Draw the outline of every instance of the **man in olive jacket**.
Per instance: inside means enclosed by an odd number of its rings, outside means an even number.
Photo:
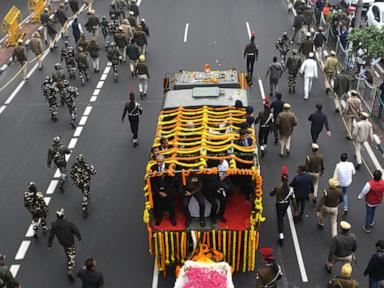
[[[332,81],[336,72],[337,72],[338,66],[339,63],[337,58],[336,57],[336,52],[332,50],[330,53],[330,56],[326,59],[324,67],[325,77],[325,81],[326,93],[328,94],[332,85]]]
[[[296,115],[292,112],[290,110],[290,104],[286,103],[283,106],[283,112],[280,113],[277,118],[276,123],[277,126],[279,130],[280,138],[280,155],[282,158],[285,154],[288,155],[290,154],[290,148],[291,136],[293,132],[293,128],[297,125],[297,120]]]
[[[35,55],[37,59],[38,65],[38,69],[41,70],[43,69],[42,61],[43,45],[41,37],[39,33],[37,31],[32,34],[31,43],[31,49]]]
[[[296,80],[297,76],[297,75],[302,64],[302,62],[297,49],[293,49],[292,52],[292,56],[288,57],[287,61],[286,62],[285,69],[288,69],[288,92],[291,93],[295,93]]]

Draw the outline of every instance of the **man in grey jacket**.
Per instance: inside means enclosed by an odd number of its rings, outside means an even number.
[[[267,79],[269,75],[270,91],[270,96],[274,98],[275,94],[278,90],[278,82],[281,77],[283,72],[283,68],[280,62],[279,64],[275,55],[273,58],[273,63],[269,65],[269,67],[265,77]]]

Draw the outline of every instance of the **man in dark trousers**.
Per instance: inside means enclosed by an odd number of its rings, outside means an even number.
[[[296,200],[296,203],[298,211],[296,212],[296,216],[295,218],[301,222],[305,212],[305,204],[307,199],[309,199],[309,194],[313,193],[314,190],[313,185],[312,176],[305,171],[305,166],[303,165],[299,165],[297,169],[298,176],[297,174],[292,181],[289,186],[293,188]]]
[[[122,118],[122,122],[124,122],[124,118],[128,112],[128,117],[130,124],[131,130],[133,137],[133,145],[135,148],[138,144],[138,138],[139,118],[141,114],[142,116],[143,110],[140,105],[140,104],[135,101],[135,96],[133,92],[130,92],[129,96],[130,100],[125,106],[123,111]]]
[[[104,281],[103,274],[100,272],[96,270],[96,260],[92,258],[88,258],[85,262],[85,266],[80,270],[77,272],[76,276],[81,279],[83,288],[104,288]]]
[[[79,0],[69,0],[69,4],[70,8],[71,9],[73,14],[76,14],[79,10]]]
[[[57,136],[53,138],[53,142],[51,147],[50,147],[48,151],[47,164],[49,168],[53,160],[54,163],[60,171],[60,173],[59,188],[60,192],[64,192],[64,184],[66,180],[67,176],[66,172],[67,164],[66,158],[65,156],[70,154],[71,153],[67,146],[65,146],[61,141],[61,136]]]
[[[273,121],[274,123],[273,128],[274,138],[275,136],[274,144],[277,144],[279,139],[279,130],[276,124],[277,116],[278,118],[279,113],[283,112],[283,110],[284,102],[280,99],[282,99],[282,94],[278,92],[276,94],[276,100],[271,103],[270,108],[272,111],[273,109]]]
[[[81,235],[77,227],[71,222],[66,219],[64,213],[64,209],[62,208],[56,211],[57,220],[51,224],[51,229],[49,233],[48,242],[48,247],[51,248],[55,235],[60,243],[64,249],[67,259],[67,275],[71,282],[74,280],[73,274],[75,266],[76,251],[74,244],[74,235],[81,242]]]
[[[270,104],[267,95],[263,101],[264,106],[264,110],[258,113],[258,115],[255,120],[256,125],[258,122],[260,125],[258,138],[259,136],[259,144],[261,152],[261,157],[264,157],[267,147],[268,138],[270,131],[270,130],[273,125],[273,114],[270,109]]]
[[[312,143],[317,143],[317,138],[318,140],[319,135],[323,128],[325,126],[327,133],[328,136],[331,136],[331,132],[329,128],[327,116],[322,112],[323,105],[321,104],[316,104],[316,111],[309,116],[307,120],[311,122],[311,131]]]
[[[156,164],[152,168],[152,172],[160,175],[151,177],[151,186],[153,193],[154,206],[155,218],[156,218],[155,225],[160,225],[163,218],[163,213],[166,209],[169,214],[170,221],[173,226],[176,226],[175,210],[174,205],[174,198],[173,200],[174,192],[174,177],[168,176],[167,172],[168,166],[164,161],[165,160],[164,155],[159,154],[156,158]]]
[[[252,77],[254,68],[254,64],[258,59],[258,48],[255,44],[255,37],[256,33],[254,32],[252,32],[250,42],[251,43],[247,44],[245,48],[243,57],[246,57],[246,62],[247,72],[248,76]]]
[[[292,51],[292,55],[288,57],[288,58],[285,64],[285,69],[289,70],[288,71],[288,92],[291,93],[295,93],[295,91],[297,75],[302,64],[302,62],[297,50],[298,49],[293,49]]]
[[[19,62],[22,68],[22,74],[23,80],[27,80],[28,64],[27,66],[28,61],[27,56],[27,52],[26,48],[22,39],[19,39],[17,43],[17,45],[14,49],[12,59],[14,63],[16,58],[18,62]]]
[[[16,280],[13,276],[8,266],[5,266],[5,260],[6,256],[5,255],[0,253],[0,287],[11,288],[21,288],[21,286]]]
[[[364,276],[369,276],[369,288],[377,288],[384,287],[384,240],[378,240],[375,245],[377,250],[378,251],[374,254],[373,254],[364,272]]]

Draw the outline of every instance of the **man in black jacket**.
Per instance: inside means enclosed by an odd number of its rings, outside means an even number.
[[[21,286],[15,279],[7,266],[5,266],[5,255],[0,253],[0,287],[13,288],[21,288]]]
[[[313,184],[312,177],[309,173],[306,173],[305,166],[303,165],[299,165],[297,169],[298,176],[297,174],[292,181],[289,186],[293,188],[295,196],[297,208],[298,210],[300,210],[295,213],[298,214],[297,219],[301,222],[304,215],[305,207],[306,200],[309,199],[309,194],[312,194],[314,192],[314,188]]]
[[[369,275],[369,287],[372,288],[371,287],[375,288],[384,287],[384,240],[379,240],[376,244],[377,253],[373,254],[364,272],[365,276]]]
[[[140,52],[135,40],[136,39],[131,39],[131,41],[128,45],[126,49],[127,49],[127,53],[129,60],[129,65],[132,77],[136,76],[136,67],[140,54]]]
[[[81,242],[81,235],[77,227],[71,222],[65,219],[64,213],[64,209],[62,208],[58,210],[57,209],[56,214],[57,218],[55,222],[52,222],[51,229],[49,233],[48,242],[48,247],[51,248],[55,235],[64,249],[67,259],[67,274],[68,278],[72,281],[74,280],[73,275],[73,271],[75,267],[76,250],[74,244],[74,235]]]
[[[280,99],[282,98],[282,94],[278,92],[277,91],[276,96],[277,99],[271,103],[270,108],[272,111],[273,109],[273,122],[276,123],[276,120],[279,114],[279,113],[283,112],[283,108],[284,102]],[[273,130],[274,136],[275,137],[274,144],[276,144],[278,143],[279,135],[279,131],[277,125],[274,124],[273,126]]]
[[[104,281],[103,274],[100,272],[96,270],[96,260],[92,258],[90,258],[85,261],[85,266],[79,271],[78,272],[76,276],[81,279],[82,283],[82,287],[89,288],[103,288],[104,286]]]
[[[250,40],[250,43],[246,45],[244,52],[243,57],[246,57],[246,64],[248,76],[252,77],[254,68],[254,64],[256,60],[257,62],[258,56],[258,52],[259,52],[257,47],[255,44],[255,37],[256,33],[254,32],[252,32]]]
[[[122,122],[123,122],[126,115],[128,112],[128,119],[130,123],[131,130],[133,138],[133,145],[135,148],[138,144],[138,139],[139,119],[141,114],[142,116],[143,110],[139,103],[135,101],[135,96],[133,92],[130,92],[129,96],[130,100],[125,106],[123,111],[122,118]]]
[[[311,131],[312,143],[317,143],[317,138],[318,140],[319,135],[325,125],[327,132],[327,136],[331,136],[331,132],[329,128],[327,116],[322,112],[323,105],[321,104],[316,104],[316,108],[317,110],[309,116],[308,121],[312,122],[311,123]]]

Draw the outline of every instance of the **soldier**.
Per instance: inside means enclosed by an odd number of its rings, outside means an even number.
[[[281,247],[284,241],[284,219],[287,210],[291,202],[294,208],[294,211],[297,211],[295,199],[295,196],[292,189],[288,186],[288,170],[285,164],[282,168],[282,174],[281,178],[282,184],[274,187],[270,195],[276,197],[276,207],[277,221],[278,225],[277,225],[279,236],[278,242]]]
[[[69,79],[76,79],[75,72],[76,72],[75,57],[75,52],[73,47],[69,45],[69,42],[67,41],[64,42],[64,47],[62,48],[61,55],[61,61],[62,63],[64,59],[65,61],[65,62],[69,77]]]
[[[255,39],[256,33],[254,32],[252,32],[251,36],[250,43],[245,46],[243,57],[246,57],[247,74],[250,76],[254,75],[253,74],[255,60],[256,62],[258,59],[258,52],[259,54],[258,48],[255,44]]]
[[[121,54],[120,53],[114,42],[112,42],[111,44],[110,42],[110,47],[108,51],[107,57],[108,59],[112,64],[112,66],[114,74],[114,82],[116,83],[118,82],[118,78],[119,72],[118,72],[120,61]]]
[[[96,170],[93,165],[85,163],[85,159],[83,154],[79,154],[76,158],[78,163],[74,163],[71,168],[71,177],[77,187],[81,190],[82,194],[82,205],[83,217],[86,218],[89,216],[88,208],[89,202],[90,187],[91,175],[96,175]]]
[[[48,207],[44,200],[43,194],[40,192],[38,192],[36,186],[34,182],[30,182],[28,186],[28,191],[24,193],[24,205],[28,211],[32,214],[32,225],[34,232],[33,236],[37,241],[38,237],[38,229],[41,222],[41,226],[42,224],[43,235],[45,235],[48,229],[46,219],[48,211]]]
[[[60,192],[64,192],[64,187],[63,187],[67,177],[66,172],[67,165],[67,161],[65,157],[65,155],[69,155],[71,153],[69,149],[61,142],[61,140],[60,136],[57,136],[53,138],[53,143],[51,147],[49,148],[48,152],[47,163],[48,167],[50,167],[52,162],[52,160],[60,171],[60,173],[59,188]]]
[[[76,126],[77,110],[75,99],[79,96],[78,88],[75,87],[70,85],[68,80],[64,80],[64,88],[65,102],[68,108],[71,118],[70,125],[71,125],[74,130]]]
[[[342,266],[341,271],[341,276],[336,276],[331,280],[327,286],[327,288],[337,288],[341,287],[346,288],[358,288],[359,286],[358,282],[355,280],[351,278],[352,268],[352,266],[348,263],[347,263]]]
[[[299,49],[299,53],[301,53],[302,58],[300,59],[305,60],[309,55],[309,53],[314,51],[314,43],[312,38],[311,40],[311,33],[309,32],[306,33],[306,37],[301,43]]]
[[[42,56],[44,51],[43,46],[43,44],[41,38],[40,33],[36,31],[32,34],[31,43],[31,49],[35,55],[37,59],[38,67],[39,71],[43,69],[42,60]]]
[[[140,53],[139,49],[135,42],[135,39],[132,39],[130,44],[128,44],[127,49],[128,60],[131,73],[131,76],[134,77],[136,72],[136,67],[138,59],[139,59]]]
[[[105,46],[106,50],[108,49],[110,41],[111,34],[109,30],[109,23],[105,16],[103,16],[100,24],[102,32],[105,42]]]
[[[138,144],[138,137],[139,119],[139,115],[142,115],[143,110],[140,105],[140,104],[135,101],[135,96],[133,92],[130,92],[129,96],[130,100],[130,102],[126,103],[126,104],[123,111],[122,117],[122,121],[123,123],[127,112],[128,112],[128,117],[130,124],[131,130],[133,137],[133,145],[135,148]]]
[[[355,167],[358,171],[362,163],[361,150],[361,149],[364,143],[365,142],[369,140],[373,143],[373,133],[372,124],[369,122],[368,117],[369,119],[369,114],[365,112],[361,112],[361,119],[356,125],[353,130],[352,137],[354,139],[356,146],[355,144],[355,149],[356,161],[357,163]]]
[[[51,118],[54,122],[58,120],[57,115],[58,114],[57,109],[57,100],[56,95],[59,91],[55,83],[50,76],[46,76],[46,77],[41,87],[42,94],[46,99],[47,102],[48,100],[49,110],[51,114]]]
[[[261,153],[261,157],[264,157],[267,147],[268,138],[271,128],[273,124],[273,114],[270,109],[270,105],[268,97],[266,95],[266,97],[263,101],[264,106],[264,110],[258,113],[258,115],[255,120],[256,125],[258,122],[260,126],[259,129],[259,136],[258,134],[259,140]]]
[[[317,202],[318,186],[319,182],[319,178],[324,172],[324,159],[323,155],[319,152],[319,145],[313,142],[312,147],[312,152],[307,155],[306,157],[305,164],[305,168],[308,173],[312,176],[314,190],[312,195],[310,195],[314,204],[318,203]]]
[[[137,23],[139,20],[139,16],[140,14],[139,7],[136,2],[138,1],[136,0],[131,0],[131,2],[129,6],[129,11],[134,13],[132,14],[135,18]]]
[[[324,65],[325,79],[325,83],[326,91],[327,95],[332,86],[332,82],[334,77],[337,72],[339,63],[337,58],[336,57],[336,52],[332,50],[330,53],[330,56],[328,57],[327,58]]]
[[[55,236],[56,236],[60,244],[64,249],[67,259],[67,275],[70,281],[74,281],[73,273],[75,268],[76,250],[74,244],[74,235],[81,242],[81,235],[77,227],[71,222],[66,219],[64,213],[64,209],[62,208],[56,211],[57,220],[51,223],[51,227],[48,238],[48,248],[51,248]]]
[[[108,24],[108,28],[111,36],[113,38],[118,29],[119,25],[119,22],[116,15],[112,14],[110,17],[110,20]]]
[[[147,65],[144,63],[145,59],[145,57],[144,55],[140,55],[139,58],[139,62],[136,67],[136,74],[138,75],[139,81],[139,87],[140,97],[142,98],[147,96],[148,82],[150,77]]]
[[[87,53],[84,51],[82,47],[79,47],[78,49],[79,51],[76,56],[76,60],[79,72],[81,83],[82,86],[86,86],[85,85],[86,80],[88,82],[90,78],[88,71],[89,66],[88,57]]]
[[[352,131],[353,125],[353,120],[357,118],[362,111],[362,103],[358,96],[358,92],[355,90],[351,90],[349,94],[349,97],[347,98],[344,113],[346,114],[347,134],[346,139],[351,140],[352,140],[351,133],[352,135],[353,129]]]
[[[298,53],[297,49],[293,49],[292,52],[292,56],[289,56],[285,65],[285,69],[288,69],[288,88],[289,88],[288,92],[291,93],[295,93],[296,81],[297,75],[302,64],[301,59]]]
[[[292,40],[288,37],[287,32],[284,32],[282,37],[278,39],[275,46],[278,51],[279,51],[281,59],[282,64],[285,64],[286,60],[286,56],[289,51],[292,44]]]
[[[5,260],[6,256],[5,255],[0,253],[0,285],[3,285],[0,287],[11,288],[21,288],[21,286],[16,280],[7,266],[5,266]]]
[[[27,80],[28,66],[27,52],[26,48],[22,39],[20,39],[17,41],[17,45],[13,52],[12,59],[14,63],[16,58],[19,63],[20,63],[22,71],[22,74],[23,80]]]
[[[128,9],[128,5],[126,1],[127,0],[118,0],[116,1],[117,7],[118,12],[119,10],[120,20],[123,20],[125,18],[125,14],[127,7]]]
[[[54,71],[52,74],[52,79],[55,84],[56,82],[56,87],[57,87],[60,93],[60,100],[62,107],[65,103],[63,91],[64,85],[64,80],[68,80],[67,77],[64,72],[60,63],[56,63],[54,66]]]
[[[296,115],[292,112],[290,110],[290,104],[284,102],[283,107],[283,112],[281,112],[278,116],[276,120],[276,124],[279,130],[280,140],[280,157],[284,157],[285,154],[288,155],[290,154],[290,149],[291,137],[293,133],[293,129],[297,124],[297,120]]]
[[[263,266],[257,270],[256,281],[256,288],[264,288],[262,287],[276,288],[278,282],[281,278],[283,274],[280,266],[275,262],[275,258],[272,253],[273,253],[273,249],[268,247],[259,248],[262,255],[262,262]]]
[[[119,50],[120,54],[122,58],[122,62],[125,63],[126,61],[126,52],[128,43],[129,43],[123,31],[124,31],[123,27],[121,26],[118,27],[118,31],[114,36],[114,40]]]

